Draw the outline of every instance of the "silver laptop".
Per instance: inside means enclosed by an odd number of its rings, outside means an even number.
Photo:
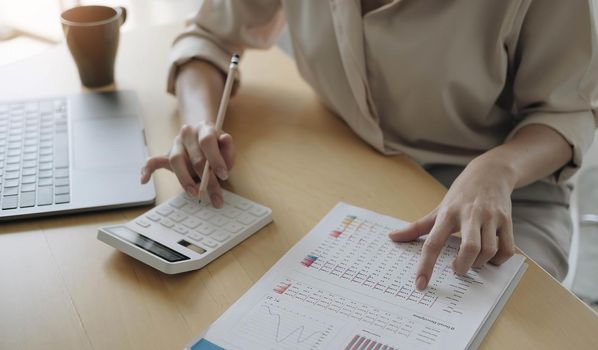
[[[154,203],[155,193],[153,182],[141,186],[139,179],[140,170],[148,154],[140,114],[139,105],[136,94],[130,90],[106,93],[89,93],[57,98],[17,101],[0,101],[0,220],[5,220],[104,208],[113,208]]]

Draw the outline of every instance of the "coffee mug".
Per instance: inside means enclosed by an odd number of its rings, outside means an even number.
[[[127,13],[125,7],[89,6],[79,6],[67,10],[61,14],[61,21],[67,44],[77,66],[82,84],[87,87],[99,87],[109,85],[114,82],[114,66],[119,40],[120,28],[125,21]]]

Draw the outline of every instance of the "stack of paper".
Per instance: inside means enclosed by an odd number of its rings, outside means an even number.
[[[424,292],[414,288],[415,267],[420,256],[422,241],[400,244],[391,241],[387,235],[390,231],[406,226],[406,222],[363,209],[340,203],[307,235],[282,258],[239,300],[232,306],[199,338],[187,347],[192,350],[235,349],[295,349],[299,350],[336,349],[342,350],[357,349],[379,350],[404,349],[476,349],[526,269],[523,256],[516,255],[500,267],[488,265],[478,269],[473,269],[465,276],[454,275],[450,266],[459,248],[459,239],[452,237],[439,257],[429,286]]]

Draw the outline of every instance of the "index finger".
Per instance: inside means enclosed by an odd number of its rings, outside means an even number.
[[[176,138],[169,156],[170,166],[172,170],[175,174],[179,181],[181,185],[190,196],[196,196],[198,192],[196,184],[191,174],[191,165],[188,159],[183,145],[179,137]]]
[[[214,129],[205,130],[207,129],[201,129],[199,137],[199,145],[202,152],[208,162],[210,167],[218,178],[225,180],[228,178],[228,171],[225,160],[222,157],[218,143],[218,138],[217,131]]]
[[[416,271],[416,285],[417,289],[422,290],[426,288],[431,278],[435,264],[441,251],[442,250],[447,239],[452,232],[452,226],[447,218],[443,216],[444,217],[437,217],[436,221],[429,235],[426,239],[423,245],[419,262]]]
[[[201,178],[205,161],[203,154],[200,148],[197,132],[191,127],[186,125],[181,128],[181,140],[184,147],[188,155],[192,168],[198,178],[200,176]]]

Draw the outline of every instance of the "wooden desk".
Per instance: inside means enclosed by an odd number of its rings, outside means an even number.
[[[149,208],[143,208],[84,214],[0,224],[0,349],[179,349],[210,324],[339,201],[344,201],[411,221],[431,210],[441,199],[445,190],[415,164],[403,157],[384,157],[363,143],[341,122],[319,104],[315,95],[299,77],[292,62],[277,48],[266,52],[249,52],[242,62],[243,82],[238,95],[231,104],[225,129],[235,137],[239,155],[227,188],[273,208],[274,222],[200,271],[171,276],[160,273],[96,240],[98,226],[129,220]],[[598,316],[530,261],[529,269],[483,344],[482,349],[598,349]],[[165,94],[166,55],[171,41],[181,26],[174,25],[127,33],[122,38],[117,67],[118,87],[137,90],[141,100],[150,148],[153,154],[165,152],[179,127],[174,99]],[[77,74],[66,48],[62,46],[34,58],[0,68],[0,95],[1,99],[68,94],[80,91]],[[175,176],[161,171],[157,176],[158,203],[180,192]],[[365,177],[369,180],[367,186],[359,185]]]

